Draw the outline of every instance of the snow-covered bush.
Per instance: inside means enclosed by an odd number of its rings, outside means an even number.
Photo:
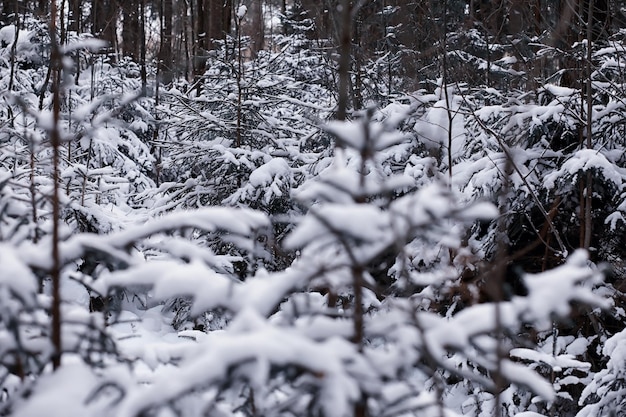
[[[482,416],[601,415],[623,404],[623,269],[624,190],[622,40],[618,35],[594,53],[590,88],[536,80],[537,91],[516,91],[532,83],[509,54],[513,48],[474,28],[465,32],[427,33],[436,50],[449,47],[446,69],[440,53],[417,81],[404,79],[396,65],[412,53],[394,38],[397,27],[385,27],[387,47],[353,63],[354,104],[380,100],[382,107],[348,111],[349,121],[329,122],[335,110],[335,74],[331,39],[311,39],[310,21],[282,20],[293,33],[273,36],[271,49],[237,61],[243,45],[229,37],[209,53],[206,73],[192,84],[179,79],[167,87],[154,85],[155,71],[148,65],[148,84],[142,84],[140,65],[127,58],[113,62],[98,53],[99,45],[90,35],[70,33],[64,51],[59,113],[53,113],[54,92],[46,79],[49,50],[46,27],[28,17],[21,28],[0,28],[0,85],[4,86],[0,113],[0,415],[13,416],[239,416]],[[392,6],[369,18],[392,21],[401,9]],[[54,164],[51,136],[60,133],[60,160]],[[61,317],[61,352],[56,352],[54,317]],[[61,284],[60,300],[55,298],[53,279],[58,265]],[[593,231],[588,251],[578,250],[588,229]],[[402,85],[418,85],[425,89],[403,93]],[[517,44],[527,54],[531,45],[526,38]],[[447,12],[437,3],[432,13]]]

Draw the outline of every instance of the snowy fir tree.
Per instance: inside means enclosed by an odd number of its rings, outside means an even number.
[[[626,231],[625,100],[626,20],[623,1],[483,1],[209,0],[0,1],[0,415],[14,417],[204,417],[413,417],[626,416],[626,277],[624,235]]]

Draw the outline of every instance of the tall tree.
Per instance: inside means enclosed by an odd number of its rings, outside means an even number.
[[[200,76],[204,72],[207,54],[214,46],[213,42],[224,38],[226,34],[230,33],[231,28],[232,6],[232,0],[197,0],[196,7],[195,29],[196,37],[194,49],[194,73],[196,77]]]
[[[241,30],[243,35],[249,37],[250,43],[249,47],[250,49],[250,54],[253,59],[264,46],[264,28],[263,5],[263,0],[248,0],[243,3],[247,6],[248,11],[247,12],[246,17],[243,21]]]
[[[231,28],[232,6],[232,0],[205,0],[205,9],[208,14],[208,23],[207,32],[209,39],[214,40],[224,39],[225,35],[226,34],[230,33]]]
[[[141,30],[140,13],[140,1],[136,0],[124,0],[122,3],[122,24],[121,49],[124,56],[131,57],[134,61],[138,61],[140,57],[140,48],[143,42]]]
[[[473,7],[471,11],[472,15],[475,19],[489,35],[499,39],[504,34],[505,30],[507,11],[507,1],[503,0],[475,0],[471,2]]]
[[[15,0],[2,0],[2,10],[0,16],[3,24],[7,25],[16,21],[18,12],[19,12],[18,8],[21,1]]]
[[[82,22],[82,0],[69,0],[68,21],[68,30],[78,33],[78,32],[82,31],[83,27]]]
[[[558,3],[558,19],[552,35],[552,44],[567,53],[560,57],[559,64],[564,71],[561,83],[569,87],[576,87],[583,78],[582,73],[581,61],[576,58],[572,46],[578,42],[585,40],[589,37],[589,41],[594,43],[604,41],[610,33],[610,23],[609,2],[605,0],[565,0]],[[588,35],[587,31],[588,25],[592,29]]]
[[[139,11],[140,27],[140,37],[141,41],[140,48],[140,63],[141,67],[140,74],[142,82],[142,91],[146,92],[147,82],[146,53],[146,0],[139,0],[140,7]]]
[[[159,61],[159,80],[165,84],[169,84],[174,79],[174,65],[172,45],[173,27],[173,0],[160,0],[160,45],[158,57]]]
[[[207,33],[207,14],[205,11],[205,4],[204,0],[197,0],[195,10],[196,15],[195,22],[192,26],[194,35],[193,37],[194,41],[193,54],[194,58],[193,60],[194,76],[197,77],[203,74],[206,61],[206,53],[209,48],[209,45]]]
[[[91,9],[91,14],[92,34],[108,43],[110,51],[115,52],[117,45],[117,38],[116,34],[117,28],[117,17],[118,5],[117,0],[92,0]]]
[[[312,31],[309,32],[309,36],[314,39],[323,39],[332,37],[333,30],[332,26],[330,10],[335,10],[337,6],[337,0],[297,0],[297,6],[301,9],[306,12],[307,16],[312,22],[314,26]]]
[[[43,0],[38,0],[37,3],[36,9],[36,13],[41,16],[45,16],[47,14],[49,6],[49,1]]]

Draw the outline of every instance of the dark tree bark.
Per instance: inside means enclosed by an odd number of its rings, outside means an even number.
[[[122,54],[131,58],[135,61],[138,61],[140,57],[140,47],[143,42],[142,37],[140,17],[140,1],[136,0],[124,0],[122,3],[122,39],[121,46]]]
[[[474,0],[473,2],[474,9],[472,12],[475,19],[478,23],[488,34],[498,40],[504,34],[507,14],[507,0]]]
[[[61,97],[60,93],[61,85],[61,62],[62,58],[56,36],[56,2],[52,2],[50,25],[51,53],[50,67],[54,69],[52,77],[53,83],[52,91],[53,95],[53,127],[50,132],[50,141],[53,153],[52,164],[53,177],[52,214],[53,223],[52,238],[52,267],[50,274],[52,290],[51,321],[51,341],[53,348],[52,364],[54,371],[61,366],[62,344],[62,333],[60,280],[61,266],[59,249],[60,239],[60,192],[59,188],[60,176],[60,150],[61,145],[60,128],[60,107]]]
[[[36,6],[36,13],[40,16],[45,16],[48,12],[49,5],[49,1],[45,0],[38,0]]]
[[[110,51],[114,52],[117,44],[116,38],[117,20],[117,2],[114,0],[92,0],[91,18],[92,28],[92,34],[108,43]]]
[[[532,15],[532,19],[533,35],[538,36],[542,31],[544,26],[543,21],[541,10],[541,0],[533,0],[530,7]]]
[[[588,15],[591,10],[591,18],[590,22],[591,28],[591,40],[594,42],[600,42],[606,40],[610,33],[610,18],[611,14],[609,12],[610,7],[608,0],[583,0],[582,2],[583,20],[580,25],[584,28],[589,20]]]
[[[195,26],[196,40],[194,48],[194,74],[196,78],[203,74],[205,68],[207,52],[214,47],[213,41],[224,39],[226,34],[231,32],[232,0],[198,0],[196,4],[196,17]]]
[[[252,58],[256,57],[258,52],[264,48],[264,24],[262,8],[262,0],[247,0],[246,5],[248,8],[247,14],[242,23],[242,34],[250,38],[250,54]]]
[[[331,10],[336,10],[337,6],[337,0],[299,0],[300,7],[307,12],[307,17],[314,22],[314,30],[308,34],[313,39],[327,39],[333,37],[333,29],[331,23],[331,16],[329,12]]]
[[[592,34],[591,41],[596,42],[605,40],[611,33],[611,3],[607,0],[561,0],[558,4],[558,21],[553,36],[555,43],[560,43],[567,48],[573,43],[587,38],[587,22],[591,23]]]
[[[207,24],[208,22],[207,31],[207,35],[210,40],[215,40],[224,39],[225,34],[230,33],[231,25],[232,0],[205,0],[205,11],[208,15]]]
[[[207,16],[206,20],[207,28],[206,26],[207,45],[207,49],[212,49],[212,40],[221,39],[224,37],[222,30],[223,23],[222,10],[222,2],[218,0],[205,0],[205,12]]]
[[[194,31],[196,35],[195,37],[193,66],[194,68],[194,76],[197,77],[201,76],[205,68],[206,58],[206,54],[209,48],[209,42],[207,34],[207,15],[205,8],[204,0],[198,0],[196,3],[196,19]]]
[[[20,1],[16,0],[2,0],[2,10],[0,16],[1,21],[5,25],[11,24],[17,21],[17,15],[19,12],[19,5]]]
[[[145,6],[146,0],[139,0],[140,6],[139,12],[140,26],[140,60],[141,70],[142,90],[145,95],[147,85],[147,80],[146,57],[146,46],[145,13]]]
[[[186,79],[189,79],[189,77],[193,72],[192,54],[194,34],[192,29],[193,23],[192,19],[193,13],[190,17],[189,13],[192,6],[189,0],[183,0],[178,2],[178,13],[180,17],[180,21],[178,27],[178,33],[180,49],[179,49],[184,56],[183,60],[184,64],[183,73]]]
[[[592,44],[604,41],[610,34],[610,23],[609,2],[605,0],[562,0],[559,4],[559,19],[553,33],[553,45],[566,51],[570,50],[575,43],[589,38]],[[586,78],[583,72],[582,63],[569,54],[563,56],[559,61],[559,67],[564,70],[561,80],[561,84],[568,87],[577,88],[581,87],[580,83]],[[586,30],[590,26],[590,33]]]
[[[161,37],[159,53],[159,81],[165,84],[171,83],[174,77],[174,69],[173,52],[172,48],[173,44],[172,40],[173,34],[173,0],[161,0],[160,6],[161,10],[161,22],[160,37]]]
[[[68,28],[68,30],[77,33],[82,31],[82,0],[70,0],[69,3]]]
[[[339,94],[337,108],[337,119],[341,121],[346,120],[348,112],[349,88],[350,83],[351,51],[351,43],[352,28],[351,9],[349,0],[342,0],[342,5],[343,9],[340,15],[340,25],[341,31],[339,35],[339,78]]]

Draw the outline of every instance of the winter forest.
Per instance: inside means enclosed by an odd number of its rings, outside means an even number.
[[[0,7],[0,417],[472,417],[626,416],[626,0],[1,0]]]

